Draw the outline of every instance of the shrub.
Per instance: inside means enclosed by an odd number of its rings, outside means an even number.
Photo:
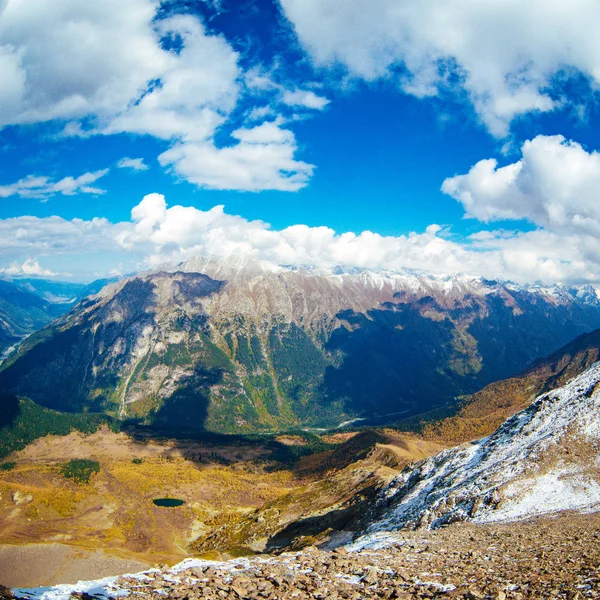
[[[139,458],[134,458],[132,461],[133,464],[141,464],[143,463],[143,459]]]
[[[73,481],[81,483],[88,483],[92,475],[100,471],[100,465],[97,461],[86,459],[73,459],[68,462],[63,464],[60,468],[60,471],[63,476],[68,479],[73,479]]]
[[[0,470],[5,471],[9,471],[15,468],[16,467],[16,463],[14,462],[6,462],[1,464],[0,465]]]

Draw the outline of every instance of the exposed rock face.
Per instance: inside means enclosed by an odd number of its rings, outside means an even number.
[[[12,495],[12,499],[15,505],[20,506],[29,504],[33,501],[33,497],[31,494],[27,494],[20,491],[15,491]]]
[[[510,418],[492,435],[481,440],[444,451],[405,470],[383,490],[367,518],[366,534],[356,542],[357,547],[369,545],[388,532],[404,528],[435,528],[457,521],[469,520],[481,523],[519,520],[537,515],[570,510],[600,510],[600,480],[597,467],[600,460],[600,361],[563,387],[541,396],[526,409]]]
[[[457,396],[474,391],[491,381],[511,375],[585,331],[600,326],[600,304],[594,290],[559,288],[526,288],[469,277],[436,277],[419,273],[351,272],[284,268],[240,257],[224,261],[193,259],[177,267],[133,277],[110,286],[83,302],[52,326],[30,337],[0,373],[0,391],[27,396],[46,407],[70,411],[93,410],[152,424],[226,432],[252,432],[303,426],[334,426],[346,420],[366,417],[384,422],[453,402]]]

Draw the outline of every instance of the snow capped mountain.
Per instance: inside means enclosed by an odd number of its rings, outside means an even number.
[[[211,258],[195,257],[177,265],[165,265],[156,271],[176,271],[204,273],[215,279],[227,280],[231,283],[260,279],[282,279],[290,281],[315,278],[324,279],[338,286],[357,285],[382,291],[405,292],[422,295],[445,296],[461,299],[468,295],[485,295],[507,290],[512,292],[531,293],[564,302],[584,302],[589,304],[600,305],[600,300],[596,289],[590,285],[575,286],[557,285],[547,285],[540,282],[520,285],[509,281],[488,280],[482,277],[459,273],[455,274],[438,274],[415,269],[386,270],[382,269],[372,270],[355,267],[338,266],[330,269],[311,265],[294,266],[290,265],[278,265],[256,259],[249,255],[233,255],[227,258]]]
[[[296,427],[331,427],[358,418],[380,422],[390,414],[412,415],[455,402],[456,398],[523,370],[531,362],[554,351],[581,334],[600,327],[600,302],[589,292],[567,288],[523,287],[464,275],[442,276],[407,270],[397,272],[276,266],[241,254],[224,260],[197,258],[125,279],[86,299],[53,325],[32,336],[0,369],[0,385],[10,393],[24,395],[54,410],[98,411],[146,423],[232,433],[279,430]]]
[[[377,501],[367,531],[352,547],[357,548],[372,544],[385,538],[388,532],[408,527],[436,528],[456,521],[469,520],[480,523],[511,521],[564,510],[600,510],[600,477],[597,472],[600,461],[600,361],[563,387],[538,397],[528,408],[509,419],[492,435],[475,442],[447,450],[405,470],[389,484]]]

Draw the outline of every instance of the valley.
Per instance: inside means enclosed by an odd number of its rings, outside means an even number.
[[[470,278],[440,278],[414,273],[329,272],[273,267],[250,259],[222,261],[194,259],[183,264],[113,282],[27,338],[0,368],[0,569],[12,574],[0,583],[17,589],[68,583],[179,563],[193,557],[228,569],[268,561],[274,572],[295,570],[294,561],[312,564],[317,580],[304,581],[307,590],[340,588],[320,566],[350,551],[345,568],[364,574],[347,580],[349,597],[425,597],[433,591],[468,598],[493,589],[516,599],[525,583],[498,558],[496,578],[481,580],[480,562],[463,561],[481,585],[467,588],[453,576],[430,584],[412,569],[451,569],[440,553],[418,550],[420,563],[401,554],[405,544],[461,544],[474,549],[491,535],[501,546],[516,530],[504,522],[533,518],[521,560],[539,540],[548,514],[554,514],[564,531],[578,530],[578,516],[564,511],[596,510],[600,504],[595,429],[581,436],[585,420],[597,421],[600,339],[600,300],[579,288],[528,288]],[[408,575],[393,587],[361,583],[369,572],[384,573],[383,559]],[[555,581],[558,596],[581,580],[566,572]],[[16,565],[29,561],[50,567],[25,571]],[[204,587],[209,597],[219,566]],[[281,597],[304,588],[283,587]]]
[[[150,438],[139,432],[134,435],[102,429],[90,435],[77,432],[64,436],[47,436],[12,454],[0,467],[0,571],[11,568],[10,547],[19,548],[20,556],[36,555],[49,543],[89,554],[100,550],[106,556],[148,565],[179,562],[192,552],[215,559],[250,554],[262,548],[242,534],[226,539],[214,534],[219,528],[245,519],[264,506],[285,507],[281,517],[266,523],[260,536],[265,542],[287,525],[349,500],[362,489],[375,489],[397,472],[398,467],[427,456],[439,449],[438,445],[407,439],[350,433],[324,436],[321,440],[294,435],[250,440],[219,439],[203,441]],[[67,480],[60,472],[62,465],[82,457],[99,462],[99,470],[87,483]],[[31,573],[12,579],[10,584],[22,587],[65,582],[45,571],[32,577]],[[183,500],[183,506],[172,508],[157,507],[152,500],[166,496]],[[336,470],[334,486],[319,483],[321,477]],[[355,463],[362,453],[366,460]],[[95,558],[100,566],[106,561]],[[8,463],[11,470],[1,469]]]

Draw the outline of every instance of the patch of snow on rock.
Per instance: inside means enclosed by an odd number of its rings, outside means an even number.
[[[363,536],[350,547],[356,548],[381,544],[385,537],[380,534],[406,528],[434,528],[457,521],[487,522],[519,519],[566,510],[587,510],[600,509],[600,484],[591,473],[600,453],[600,361],[561,388],[538,397],[528,408],[509,419],[492,435],[477,441],[444,451],[405,470],[390,483],[377,500],[373,512],[373,520]],[[594,457],[565,452],[568,446],[577,443],[586,444],[596,449]]]

